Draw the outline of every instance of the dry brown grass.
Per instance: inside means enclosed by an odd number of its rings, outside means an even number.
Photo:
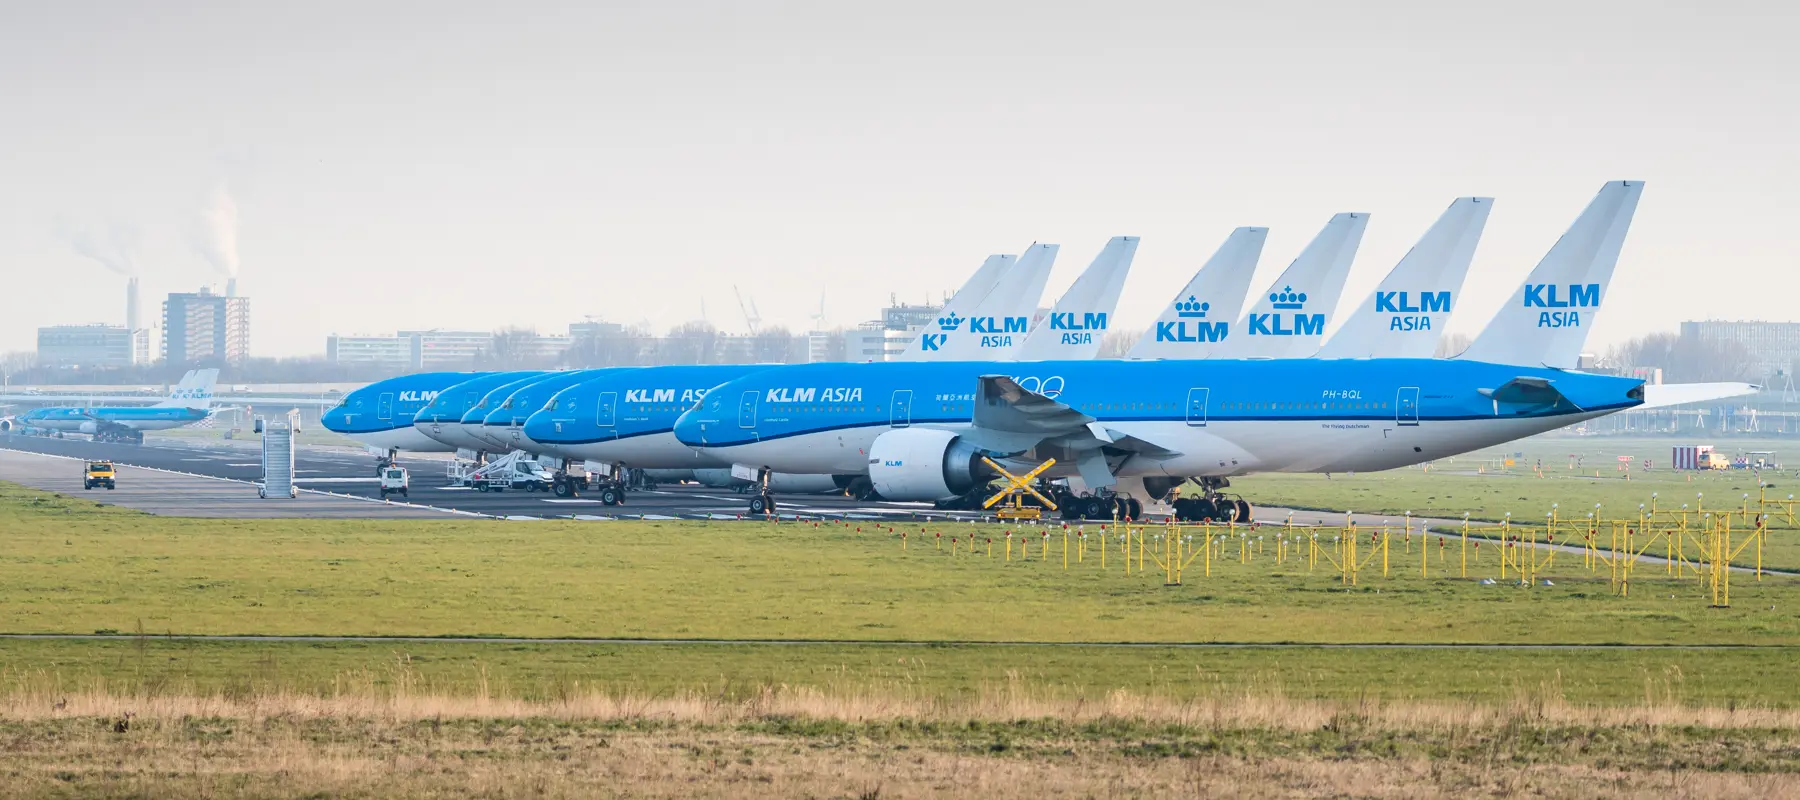
[[[281,693],[234,698],[183,694],[120,696],[98,688],[64,696],[19,683],[0,698],[0,785],[6,794],[50,796],[655,796],[903,797],[922,796],[1427,796],[1474,795],[1769,797],[1800,795],[1800,710],[1698,708],[1652,703],[1633,708],[1577,708],[1535,691],[1503,705],[1301,701],[1274,693],[1181,702],[1117,693],[1092,701],[1043,699],[1015,685],[999,686],[970,701],[929,700],[897,694],[835,694],[770,686],[741,701],[698,694],[652,697],[578,692],[554,701],[367,691],[354,686],[328,697]]]

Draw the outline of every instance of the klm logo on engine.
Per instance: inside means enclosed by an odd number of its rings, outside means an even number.
[[[1525,308],[1564,309],[1597,308],[1601,305],[1600,283],[1588,284],[1571,284],[1566,287],[1567,291],[1559,297],[1559,286],[1554,284],[1528,284],[1524,287],[1523,304]],[[1580,310],[1547,310],[1539,312],[1537,328],[1581,327]]]
[[[1448,291],[1418,292],[1416,299],[1407,291],[1378,291],[1375,295],[1377,313],[1392,314],[1389,320],[1389,330],[1402,332],[1421,331],[1430,331],[1432,327],[1431,319],[1428,315],[1434,313],[1449,313],[1452,305],[1452,293]]]
[[[399,392],[398,397],[399,401],[404,402],[420,402],[428,404],[434,402],[439,395],[439,391],[423,391],[410,390]]]
[[[858,387],[795,387],[769,389],[765,395],[765,403],[840,403],[861,402],[863,398],[862,388]]]
[[[969,318],[969,332],[973,334],[981,334],[979,345],[984,348],[1011,347],[1014,343],[1014,334],[1023,334],[1028,330],[1029,318],[1024,316],[1000,317],[989,316]]]
[[[1274,309],[1289,311],[1293,313],[1251,313],[1248,318],[1248,335],[1291,336],[1322,335],[1325,327],[1325,315],[1321,313],[1309,314],[1301,313],[1308,298],[1306,293],[1293,291],[1290,286],[1269,296]]]
[[[1156,326],[1156,342],[1215,343],[1224,341],[1228,335],[1230,325],[1224,321],[1205,321],[1211,306],[1209,302],[1199,301],[1192,295],[1184,301],[1174,303],[1177,321],[1157,321]]]
[[[1094,331],[1106,331],[1108,314],[1088,312],[1079,316],[1074,312],[1052,312],[1049,317],[1049,328],[1054,331],[1062,331],[1059,343],[1067,345],[1092,344]]]

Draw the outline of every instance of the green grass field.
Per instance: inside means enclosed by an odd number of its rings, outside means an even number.
[[[1060,530],[1046,560],[1040,543],[1029,560],[1004,561],[1002,548],[951,556],[949,537],[966,538],[972,526],[936,526],[902,546],[898,535],[869,526],[701,522],[249,521],[158,518],[7,486],[0,495],[0,630],[17,633],[127,633],[833,640],[850,641],[1782,644],[1800,644],[1800,584],[1791,579],[1738,577],[1731,609],[1708,609],[1701,582],[1661,580],[1654,569],[1642,568],[1631,598],[1611,597],[1606,575],[1580,569],[1580,557],[1564,553],[1546,573],[1557,585],[1527,589],[1451,578],[1455,556],[1425,579],[1397,542],[1391,552],[1392,576],[1380,579],[1373,563],[1356,587],[1344,587],[1337,572],[1262,557],[1248,564],[1222,560],[1210,578],[1191,566],[1184,587],[1165,587],[1159,571],[1127,575],[1115,551],[1102,570],[1097,553],[1063,570]],[[1474,573],[1497,575],[1491,548]]]

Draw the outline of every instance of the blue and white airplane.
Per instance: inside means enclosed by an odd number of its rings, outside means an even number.
[[[432,401],[414,415],[413,426],[420,435],[437,443],[439,451],[467,450],[481,452],[485,450],[485,443],[463,431],[463,419],[497,388],[544,374],[541,370],[503,372],[483,373],[442,389]]]
[[[86,406],[37,408],[12,420],[0,420],[0,432],[10,432],[13,426],[93,435],[96,440],[141,443],[145,431],[165,430],[187,426],[211,416],[213,392],[219,373],[217,369],[189,370],[171,389],[168,398],[150,406],[136,407]]]
[[[979,460],[984,456],[1020,473],[1053,458],[1052,476],[1077,476],[1090,487],[1113,487],[1126,477],[1139,479],[1152,499],[1190,478],[1221,488],[1226,478],[1257,472],[1340,472],[1381,470],[1437,459],[1525,437],[1642,404],[1643,381],[1541,368],[1430,359],[1356,360],[1119,361],[913,364],[799,365],[759,371],[712,390],[701,407],[683,414],[674,429],[679,441],[733,465],[781,472],[868,476],[883,499],[934,501],[957,496],[997,476]]]
[[[321,418],[322,425],[327,429],[350,437],[369,446],[388,451],[387,460],[391,460],[397,451],[424,452],[452,452],[456,449],[426,435],[415,427],[416,415],[436,401],[445,390],[477,377],[494,374],[475,372],[428,372],[382,380],[346,394],[338,405],[326,411]]]

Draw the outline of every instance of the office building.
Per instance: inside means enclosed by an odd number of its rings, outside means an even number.
[[[46,326],[37,329],[37,355],[40,366],[85,369],[128,367],[148,358],[148,332],[133,331],[121,326],[101,324]]]
[[[193,293],[171,293],[163,305],[163,345],[161,351],[162,358],[173,365],[235,365],[243,363],[249,356],[249,298],[215,295],[207,287]]]

